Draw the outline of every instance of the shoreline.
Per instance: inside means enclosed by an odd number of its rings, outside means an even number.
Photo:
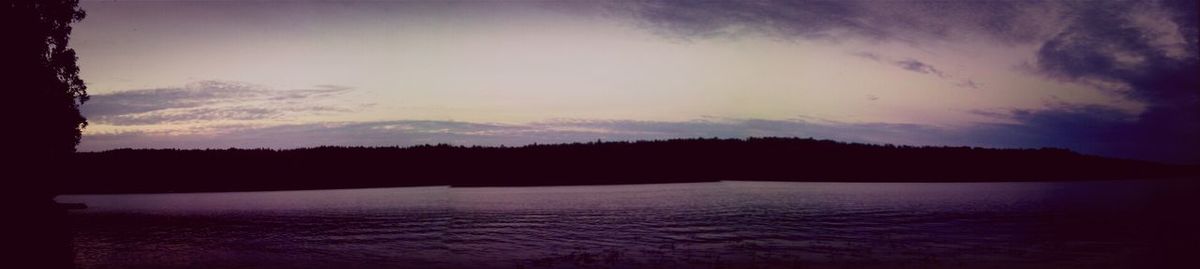
[[[203,191],[155,192],[123,192],[101,193],[62,193],[57,196],[72,195],[143,195],[176,194],[231,193],[270,192],[334,191],[345,191],[371,189],[409,188],[435,188],[458,189],[489,188],[562,187],[648,185],[734,182],[762,182],[785,183],[843,183],[866,184],[891,184],[924,183],[930,184],[945,183],[951,184],[972,183],[1060,183],[1083,182],[1119,182],[1142,181],[1170,181],[1200,183],[1200,179],[1192,177],[1173,177],[1171,178],[1140,178],[1118,179],[1074,180],[1011,180],[989,181],[978,180],[974,181],[849,181],[827,180],[708,180],[686,181],[654,182],[603,183],[595,184],[568,184],[546,185],[416,185],[363,187],[327,188],[283,189],[249,190]]]

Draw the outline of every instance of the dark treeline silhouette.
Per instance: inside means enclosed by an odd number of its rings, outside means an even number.
[[[95,153],[79,153],[79,163],[93,175],[87,179],[72,183],[63,191],[75,193],[176,192],[308,189],[433,185],[476,186],[513,186],[689,182],[727,180],[894,182],[1083,180],[1173,177],[1195,174],[1192,167],[1084,155],[1061,149],[996,149],[965,147],[923,147],[865,144],[795,138],[718,139],[714,138],[627,142],[602,142],[506,147],[427,145],[408,147],[324,147],[284,150],[262,149],[220,149],[198,150],[156,149],[121,149]]]
[[[0,268],[70,268],[72,264],[71,241],[65,208],[52,200],[64,179],[77,176],[81,168],[73,163],[75,149],[87,120],[79,112],[79,105],[88,100],[85,83],[79,78],[75,52],[68,45],[72,24],[83,19],[86,13],[78,7],[78,0],[0,0],[0,92],[3,96],[0,112],[4,117],[4,129],[0,134],[3,145],[0,151],[0,191],[0,210],[4,215],[4,229],[0,229],[3,249],[0,253]]]

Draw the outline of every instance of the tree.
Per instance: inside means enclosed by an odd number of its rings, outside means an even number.
[[[77,175],[74,153],[86,121],[78,107],[88,99],[84,82],[79,77],[75,51],[68,47],[71,24],[82,20],[86,13],[78,7],[78,0],[0,0],[0,118],[1,163],[0,210],[5,216],[5,226],[0,237],[4,238],[0,260],[17,267],[38,268],[71,268],[70,232],[66,225],[66,212],[52,199],[64,177]]]
[[[57,158],[71,155],[80,141],[82,128],[88,123],[79,110],[79,106],[88,100],[85,84],[79,75],[75,51],[67,46],[72,28],[71,24],[82,20],[87,14],[78,7],[78,0],[5,0],[0,6],[0,32],[3,36],[3,49],[0,53],[3,76],[3,113],[9,120],[5,123],[4,140],[7,152],[32,161],[43,161],[47,158]]]

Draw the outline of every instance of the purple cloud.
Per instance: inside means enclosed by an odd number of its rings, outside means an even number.
[[[912,59],[903,60],[892,62],[897,66],[909,71],[925,74],[931,74],[943,78],[948,77],[944,73],[931,65]]]
[[[277,118],[298,113],[313,113],[344,112],[350,109],[332,106],[312,105],[314,101],[324,100],[349,92],[353,88],[331,85],[320,85],[310,89],[282,90],[272,90],[249,84],[218,81],[202,81],[182,87],[134,90],[105,94],[92,95],[92,99],[81,107],[84,115],[93,123],[115,125],[147,125],[167,123],[221,120],[253,120]]]

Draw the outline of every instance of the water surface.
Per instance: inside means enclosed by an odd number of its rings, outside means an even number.
[[[59,202],[86,202],[90,208],[71,212],[75,227],[76,264],[81,268],[653,268],[674,267],[701,268],[933,268],[1129,268],[1149,266],[1180,266],[1179,255],[1200,248],[1195,230],[1196,184],[1178,180],[1014,183],[853,183],[727,182],[643,185],[465,188],[433,187],[267,192],[59,196]]]

